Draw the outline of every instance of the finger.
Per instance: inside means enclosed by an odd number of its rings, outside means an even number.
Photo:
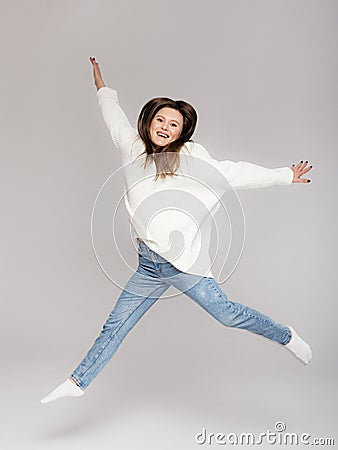
[[[312,181],[309,179],[302,179],[298,178],[297,182],[304,183],[309,183]]]
[[[300,170],[304,170],[307,165],[309,161],[305,161],[304,164],[303,162],[300,168]],[[311,165],[310,167],[312,167]]]
[[[309,166],[309,167],[303,170],[302,169],[302,174],[304,174],[308,172],[312,169],[313,166]]]
[[[297,169],[299,170],[301,170],[306,166],[306,162],[305,164],[303,160],[301,161],[297,164]]]

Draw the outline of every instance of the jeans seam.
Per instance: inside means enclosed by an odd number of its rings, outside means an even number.
[[[249,312],[247,312],[244,310],[242,310],[241,313],[249,317],[252,317],[261,322],[268,325],[271,325],[271,322],[267,321],[264,319],[256,315]],[[218,294],[221,299],[223,296],[222,294],[217,287],[215,287],[211,281],[211,280],[208,279],[207,281],[211,286]],[[232,305],[231,304],[228,299],[225,301],[230,303],[228,307],[231,308],[232,312],[237,313],[240,311],[234,306]]]
[[[113,338],[116,337],[119,342],[119,346],[122,342],[121,340],[117,335],[117,334],[121,328],[126,322],[144,303],[151,296],[148,296],[144,298],[144,299],[128,316],[115,331],[113,336],[111,333],[99,350],[99,354],[98,352],[96,357],[94,354],[94,359],[90,365],[85,371],[81,373],[81,377],[86,374],[86,373],[94,364],[98,358],[102,353],[107,344],[110,343]]]
[[[78,376],[84,376],[92,367],[102,353],[104,349],[111,341],[114,337],[117,337],[118,342],[119,340],[119,346],[121,343],[120,337],[116,336],[117,331],[116,331],[115,335],[110,334],[103,344],[94,357],[92,363],[87,367],[85,371],[81,372],[82,373]],[[128,317],[126,320],[130,317],[128,315]]]
[[[208,283],[211,287],[217,293],[220,298],[223,298],[224,293],[221,293],[213,284],[211,280],[211,279],[206,277]],[[233,313],[237,313],[238,311],[228,300],[227,298],[225,302],[227,308],[230,309]]]

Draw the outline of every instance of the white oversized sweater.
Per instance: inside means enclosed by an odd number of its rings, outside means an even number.
[[[212,158],[203,146],[195,142],[188,142],[180,149],[180,166],[177,172],[178,176],[154,179],[156,169],[154,161],[145,169],[142,165],[145,160],[145,155],[134,160],[146,149],[138,134],[137,129],[133,128],[119,103],[116,90],[105,86],[96,91],[98,104],[114,145],[120,150],[124,167],[125,193],[124,197],[134,239],[138,238],[142,240],[153,250],[170,262],[181,271],[201,276],[214,277],[212,270],[212,259],[209,253],[211,234],[215,214],[220,206],[221,198],[226,191],[232,190],[266,187],[276,185],[290,185],[293,180],[293,170],[288,167],[269,169],[248,162],[218,161]]]

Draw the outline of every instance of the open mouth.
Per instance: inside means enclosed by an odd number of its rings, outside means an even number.
[[[166,134],[161,132],[157,132],[157,135],[164,138],[169,138],[169,135]]]

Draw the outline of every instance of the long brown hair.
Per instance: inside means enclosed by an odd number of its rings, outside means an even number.
[[[147,102],[142,108],[137,121],[138,135],[145,145],[145,151],[139,155],[147,154],[143,168],[146,168],[154,160],[156,167],[156,175],[154,181],[156,181],[159,177],[164,178],[167,176],[177,176],[176,172],[180,165],[179,151],[186,142],[195,142],[191,138],[195,130],[197,122],[197,113],[193,106],[182,100],[175,100],[165,97],[155,97]],[[164,107],[168,107],[179,111],[183,117],[183,124],[180,136],[174,141],[164,146],[159,146],[153,143],[150,136],[150,125],[157,112]]]

